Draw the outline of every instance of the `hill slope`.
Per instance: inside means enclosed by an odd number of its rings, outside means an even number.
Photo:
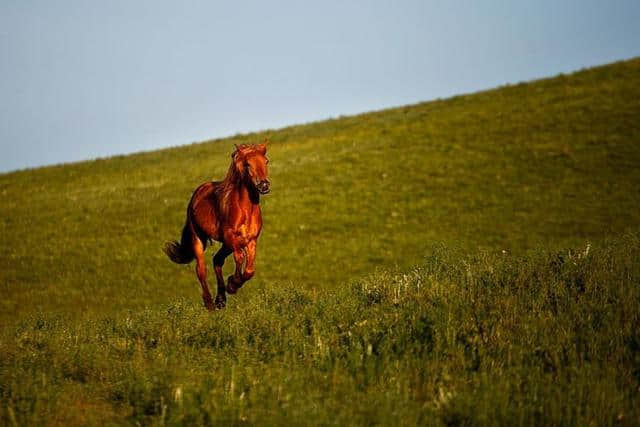
[[[640,423],[638,392],[640,385],[640,191],[640,58],[568,75],[450,99],[153,152],[0,175],[0,292],[0,424],[308,424],[567,424]],[[224,175],[233,143],[260,140],[269,136],[273,193],[264,199],[265,230],[259,244],[257,274],[221,312],[204,312],[192,268],[169,263],[160,250],[165,240],[178,237],[187,200],[197,183]]]
[[[169,264],[160,249],[165,240],[177,238],[184,220],[185,207],[193,189],[202,182],[224,176],[233,144],[269,138],[273,193],[264,199],[265,229],[259,245],[256,276],[244,293],[276,281],[283,286],[336,286],[379,267],[415,265],[435,242],[456,242],[463,247],[522,252],[541,244],[550,247],[584,243],[640,225],[640,85],[640,58],[558,77],[444,100],[159,151],[0,175],[0,232],[3,237],[0,247],[1,318],[5,321],[40,310],[101,312],[146,306],[184,296],[199,298],[193,269]]]

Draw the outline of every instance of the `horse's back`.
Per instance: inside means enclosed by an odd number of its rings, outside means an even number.
[[[216,191],[219,183],[210,181],[202,184],[194,190],[189,206],[189,218],[196,227],[198,234],[205,234],[205,236],[199,236],[210,238],[216,240],[220,240],[221,235],[219,223],[219,206],[218,195]]]

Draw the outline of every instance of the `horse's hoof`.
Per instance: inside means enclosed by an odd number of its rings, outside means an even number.
[[[225,308],[226,304],[226,298],[223,298],[219,296],[217,296],[215,300],[215,306],[217,309],[221,309]]]
[[[226,291],[227,293],[232,294],[236,294],[239,288],[239,286],[238,288],[234,282],[233,277],[234,276],[229,276],[227,280]]]
[[[211,295],[208,293],[203,293],[202,297],[205,307],[210,311],[214,309],[213,301]]]

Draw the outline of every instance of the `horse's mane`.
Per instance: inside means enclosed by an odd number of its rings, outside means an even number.
[[[247,154],[255,150],[255,146],[250,144],[240,144],[242,145],[237,145],[231,156],[232,160],[225,177],[218,185],[215,191],[218,197],[220,210],[224,217],[226,217],[229,209],[229,197],[232,191],[242,185],[242,175],[236,166],[236,157],[241,151]]]

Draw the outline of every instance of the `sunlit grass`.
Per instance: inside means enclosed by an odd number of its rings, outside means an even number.
[[[146,310],[78,321],[59,316],[31,316],[3,334],[0,420],[21,425],[39,422],[58,424],[115,421],[180,424],[358,424],[417,425],[466,424],[610,424],[622,419],[635,424],[640,418],[638,359],[640,312],[640,237],[634,233],[616,242],[577,251],[540,253],[524,258],[501,254],[464,255],[460,250],[436,248],[418,266],[402,274],[381,271],[346,285],[320,290],[289,288],[276,283],[247,293],[241,303],[213,315],[204,311],[197,302],[183,299]]]

